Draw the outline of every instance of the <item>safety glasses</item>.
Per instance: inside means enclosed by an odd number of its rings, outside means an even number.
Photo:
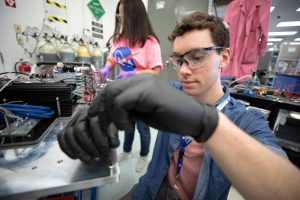
[[[190,68],[193,69],[202,67],[210,60],[211,56],[213,50],[224,49],[224,47],[218,46],[211,46],[213,47],[201,48],[196,48],[192,49],[185,53],[181,55],[176,53],[173,53],[173,54],[169,56],[169,60],[172,65],[175,68],[173,69],[179,70],[184,63]]]

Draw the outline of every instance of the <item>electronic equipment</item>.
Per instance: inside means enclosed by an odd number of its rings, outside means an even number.
[[[2,112],[3,113],[0,125],[0,148],[12,148],[16,146],[25,146],[38,143],[44,136],[46,130],[57,117],[68,117],[72,115],[74,107],[74,102],[76,101],[76,97],[72,92],[76,86],[76,84],[57,82],[40,82],[32,81],[34,82],[15,81],[6,87],[0,94],[0,102],[3,102],[2,107],[12,112],[13,114],[19,118],[10,117],[16,121],[3,120],[7,114]],[[26,116],[17,116],[20,114],[27,108],[31,108],[35,108],[28,111],[29,113],[28,117]],[[22,105],[10,104],[8,103],[31,104],[29,105]],[[38,108],[45,108],[46,105],[48,109],[38,110]]]
[[[292,141],[300,144],[300,113],[294,112],[289,112],[285,119],[285,122],[281,124],[279,124],[277,132],[277,137],[278,137]]]
[[[275,129],[275,134],[279,143],[286,152],[289,158],[296,166],[300,167],[300,117],[300,113],[283,110],[282,110],[279,115],[280,116],[278,120],[278,125]]]
[[[20,147],[37,144],[42,141],[45,136],[48,128],[57,117],[69,117],[73,114],[76,104],[81,103],[86,104],[93,100],[98,90],[103,86],[102,79],[97,78],[96,73],[92,73],[93,69],[91,64],[74,62],[65,63],[47,62],[41,62],[36,64],[36,68],[47,67],[52,66],[52,76],[44,74],[31,74],[29,79],[25,80],[19,77],[12,79],[3,79],[2,82],[10,80],[0,93],[0,103],[2,115],[0,115],[0,149],[6,149]],[[50,109],[42,110],[34,109],[29,111],[25,109],[34,106],[41,108],[41,105]],[[22,116],[24,108],[27,112]],[[47,73],[51,71],[46,70]],[[10,109],[11,113],[8,112]],[[0,155],[1,158],[1,150]]]
[[[70,73],[86,71],[87,72],[95,71],[96,70],[94,66],[94,65],[84,62],[61,62],[50,61],[46,62],[39,62],[33,65],[30,72],[31,78],[40,77],[49,77],[51,78],[53,73]]]
[[[18,102],[27,103],[32,105],[43,106],[47,106],[51,108],[55,112],[53,116],[70,116],[72,113],[74,102],[75,95],[72,94],[72,90],[73,90],[76,84],[57,82],[44,83],[40,82],[14,82],[5,88],[0,94],[0,102],[4,103],[13,102]]]
[[[295,94],[300,95],[300,76],[295,75],[281,74],[276,74],[276,76],[273,83],[273,87],[277,89],[283,89],[290,93],[294,93]]]
[[[10,130],[10,132],[9,133],[6,129],[2,129],[0,133],[0,149],[7,149],[19,147],[22,147],[39,143],[44,137],[47,133],[46,131],[55,119],[56,118],[49,118],[51,119],[46,119],[36,120],[28,119],[24,120],[24,122],[19,124],[15,130]]]

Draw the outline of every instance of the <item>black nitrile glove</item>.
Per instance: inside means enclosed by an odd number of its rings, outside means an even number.
[[[85,108],[78,111],[78,112],[69,123],[65,129],[58,135],[58,141],[61,148],[67,155],[73,159],[79,158],[82,162],[89,163],[96,161],[106,162],[111,165],[115,163],[116,159],[112,152],[112,148],[115,148],[119,146],[118,131],[116,127],[112,123],[106,128],[102,128],[99,126],[100,124],[97,116],[93,117],[87,117],[87,108]]]
[[[150,75],[142,74],[126,79],[120,80],[116,80],[105,87],[93,102],[89,109],[88,114],[91,117],[98,116],[99,118],[100,125],[104,127],[112,122],[121,130],[126,130],[131,131],[134,129],[133,122],[135,120],[143,121],[149,125],[160,130],[172,132],[184,135],[192,135],[196,141],[204,142],[213,134],[218,122],[218,116],[216,108],[208,105],[201,104],[185,94],[173,88],[163,81]]]

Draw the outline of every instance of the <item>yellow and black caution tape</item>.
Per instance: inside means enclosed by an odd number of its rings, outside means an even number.
[[[48,16],[48,20],[51,21],[55,21],[63,23],[67,23],[67,20],[66,20],[62,18],[57,17],[49,15]]]
[[[56,7],[63,8],[61,9],[66,9],[66,5],[55,2],[51,0],[46,0],[46,2]]]

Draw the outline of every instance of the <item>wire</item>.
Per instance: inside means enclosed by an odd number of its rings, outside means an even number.
[[[46,18],[43,19],[43,24],[42,28],[37,37],[35,37],[31,35],[27,34],[30,36],[37,41],[36,42],[36,43],[34,48],[32,52],[31,52],[26,48],[22,45],[20,45],[24,50],[25,52],[29,54],[30,58],[32,58],[32,55],[36,52],[39,41],[42,33],[45,27],[45,22]],[[17,33],[16,34],[16,38],[17,42],[18,40],[17,36],[19,35],[23,35],[24,36],[23,34]]]
[[[3,81],[0,86],[0,88],[4,85],[6,85],[4,84],[8,82],[4,81]]]
[[[23,101],[21,100],[15,100],[17,101],[12,101],[5,103],[8,104],[21,103],[23,103]]]
[[[34,49],[32,53],[33,54],[35,53],[40,39],[40,37],[44,29],[45,25],[46,18],[44,18],[43,21],[43,25],[41,30],[37,38],[37,42]],[[32,56],[33,55],[30,56],[31,58]]]
[[[20,62],[21,61],[17,61],[14,66],[14,69],[17,74],[18,74],[17,66]]]
[[[9,73],[16,74],[20,74],[29,76],[29,74],[21,72],[4,72],[0,73],[0,75],[9,74]]]
[[[20,43],[20,45],[26,53],[28,53],[30,57],[32,57],[32,53],[26,48],[22,45]],[[15,35],[17,42],[18,40],[18,35],[23,35],[24,37],[24,35],[20,33],[16,33],[16,35]],[[34,39],[36,39],[35,37]]]
[[[2,88],[1,86],[0,93],[13,81],[20,77],[20,75],[18,75],[6,83]]]
[[[247,75],[243,76],[231,82],[228,86],[229,87],[234,83],[242,79],[253,76],[251,75]]]
[[[5,108],[1,106],[0,107],[0,113],[2,113],[5,120],[6,117],[6,123],[14,122],[15,120],[13,119],[17,119],[19,122],[20,118],[19,117],[14,115],[12,112]],[[5,124],[8,126],[9,126],[9,124]]]
[[[44,72],[47,76],[48,73],[50,76],[51,70],[53,75],[53,69],[57,66],[55,65],[52,66],[47,68]]]
[[[3,108],[8,110],[13,113],[24,117],[39,118],[51,118],[54,113],[54,112],[50,107],[42,106],[38,106],[23,104],[0,104],[0,108]]]

